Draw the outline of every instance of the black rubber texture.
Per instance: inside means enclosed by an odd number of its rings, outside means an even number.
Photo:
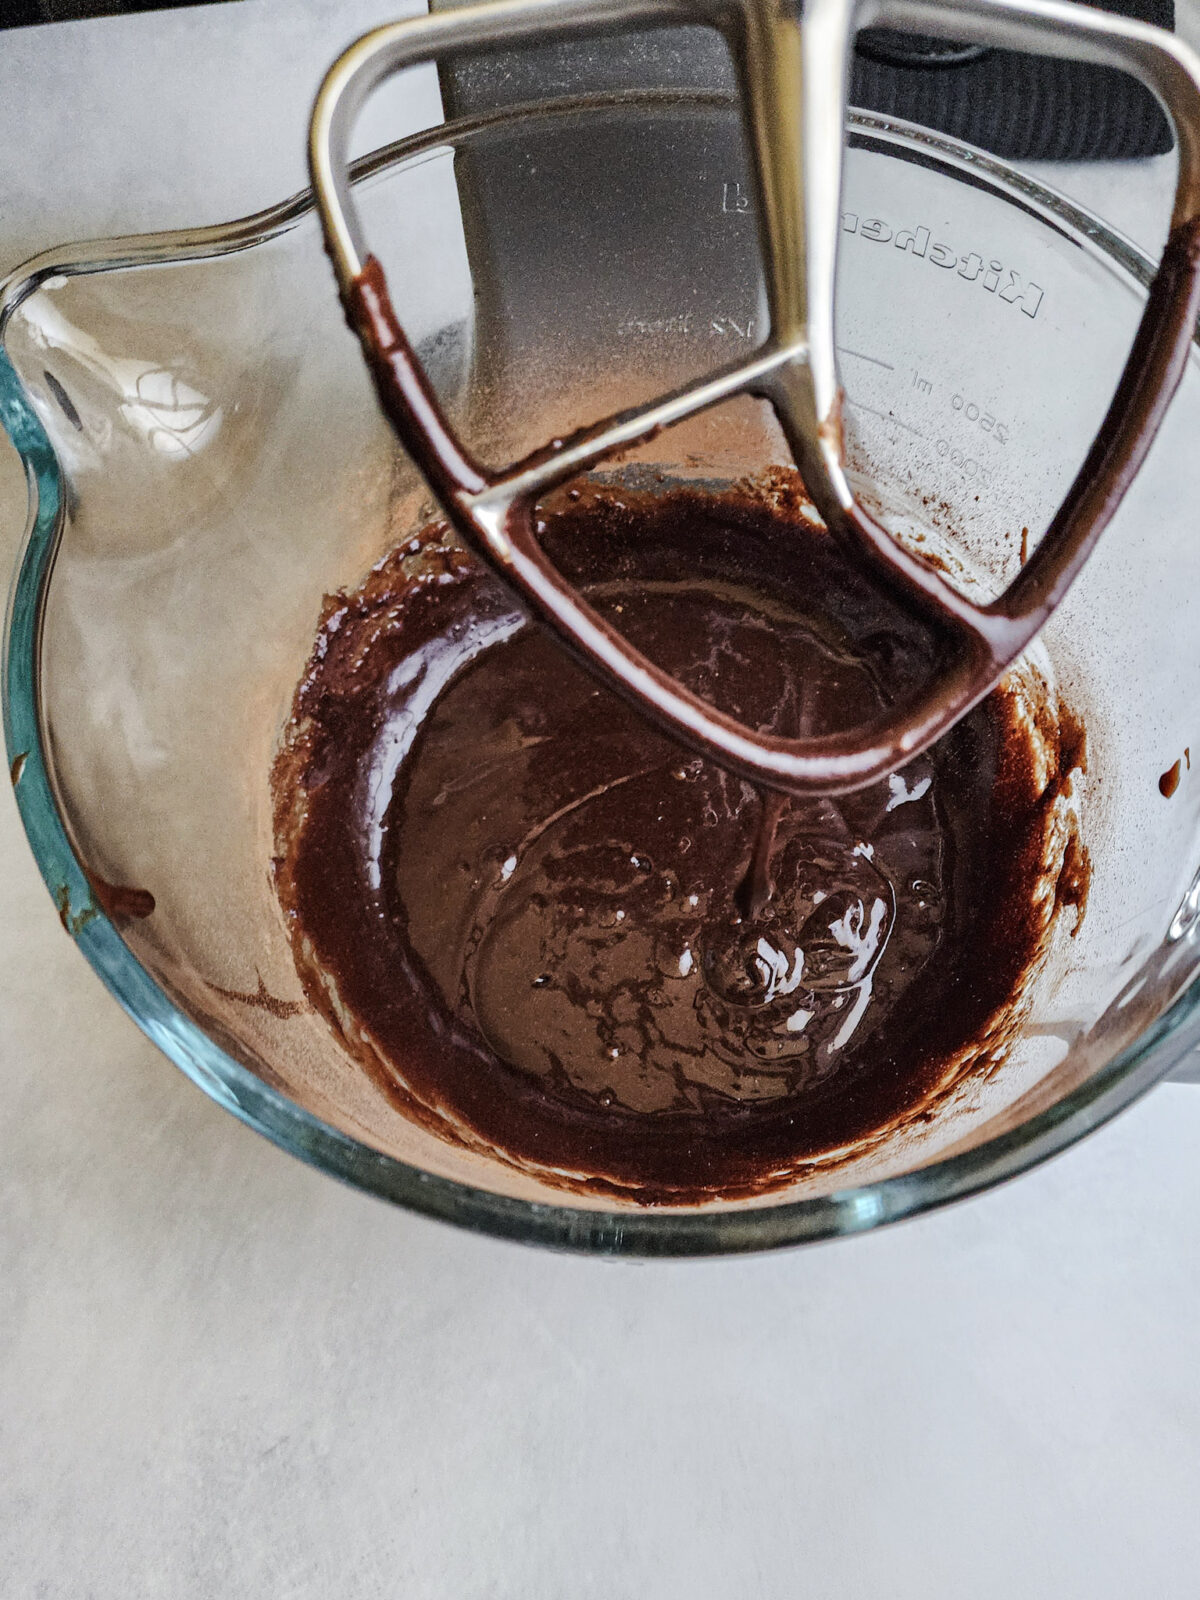
[[[854,62],[851,102],[858,107],[906,118],[1012,159],[1087,160],[1134,158],[1166,152],[1173,144],[1169,123],[1151,93],[1128,75],[1109,69],[997,50],[873,31],[864,36]],[[441,79],[447,112],[453,116],[556,95],[648,87],[735,90],[732,66],[721,41],[709,29],[690,27],[497,52],[442,64]],[[1174,0],[1103,0],[1100,8],[1173,28]],[[448,0],[433,0],[433,9],[443,9]]]
[[[997,50],[974,52],[973,59],[945,61],[945,42],[876,32],[861,37],[854,68],[851,98],[854,104],[923,124],[1010,159],[1089,160],[1132,158],[1167,152],[1173,143],[1169,123],[1151,93],[1127,75],[1110,69]],[[1099,7],[1172,29],[1174,22],[1174,0],[1108,0]]]

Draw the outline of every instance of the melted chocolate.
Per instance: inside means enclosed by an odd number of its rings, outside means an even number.
[[[435,528],[381,563],[357,592],[330,601],[275,770],[277,882],[307,994],[406,1113],[444,1135],[566,1186],[665,1204],[757,1193],[787,1184],[806,1166],[915,1120],[974,1062],[993,1066],[1005,1023],[1043,952],[1055,907],[1084,901],[1087,855],[1074,839],[1071,870],[1045,895],[1047,815],[1081,750],[1052,731],[1048,778],[1034,782],[1027,725],[1002,689],[886,783],[834,800],[767,797],[702,757],[684,751],[563,655],[555,640],[517,611],[500,581]],[[537,531],[552,558],[607,620],[690,688],[757,728],[792,736],[862,725],[940,670],[937,640],[828,536],[779,500],[675,491],[655,497],[589,491],[546,514]]]
[[[88,882],[96,901],[109,919],[145,919],[154,913],[156,906],[155,898],[150,891],[139,887],[111,883],[93,873],[88,873]]]
[[[1178,758],[1170,768],[1161,774],[1158,780],[1159,791],[1164,798],[1172,798],[1179,787],[1182,771],[1182,761]]]

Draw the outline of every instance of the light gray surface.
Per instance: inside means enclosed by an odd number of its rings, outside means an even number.
[[[875,1237],[754,1262],[635,1267],[561,1259],[467,1237],[386,1209],[304,1168],[237,1125],[190,1087],[120,1014],[59,928],[5,792],[0,816],[0,1596],[74,1600],[394,1597],[427,1600],[750,1600],[1011,1600],[1193,1597],[1200,1548],[1200,1092],[1167,1085],[1077,1150],[998,1193]],[[249,1],[242,5],[4,35],[0,49],[0,265],[58,238],[215,219],[271,200],[300,184],[306,101],[326,59],[386,4]],[[1098,208],[1148,238],[1165,175],[1113,169],[1073,181]],[[9,561],[23,492],[7,460],[0,481],[0,546]]]

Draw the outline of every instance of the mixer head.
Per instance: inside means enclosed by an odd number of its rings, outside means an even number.
[[[379,28],[360,39],[331,68],[318,95],[310,128],[310,162],[319,213],[349,322],[360,338],[385,411],[455,527],[588,667],[682,741],[762,786],[799,794],[844,792],[874,782],[925,749],[992,689],[1061,602],[1143,462],[1183,372],[1200,307],[1200,58],[1168,32],[1056,0],[809,0],[801,18],[787,0],[491,0]],[[871,24],[1107,65],[1133,74],[1156,94],[1176,126],[1179,170],[1169,238],[1116,392],[1087,457],[1037,547],[1010,587],[987,604],[973,602],[918,556],[904,549],[864,505],[847,478],[834,324],[834,297],[849,59],[856,31]],[[753,355],[634,410],[612,415],[497,472],[485,471],[457,441],[394,312],[382,269],[364,240],[347,170],[350,138],[359,110],[384,79],[407,67],[463,53],[615,30],[697,22],[720,30],[735,62],[752,163],[770,326],[769,337]],[[556,486],[701,411],[745,393],[772,405],[810,497],[831,532],[945,641],[945,668],[917,698],[855,728],[795,739],[757,731],[693,694],[620,636],[554,567],[537,540],[535,506]]]

